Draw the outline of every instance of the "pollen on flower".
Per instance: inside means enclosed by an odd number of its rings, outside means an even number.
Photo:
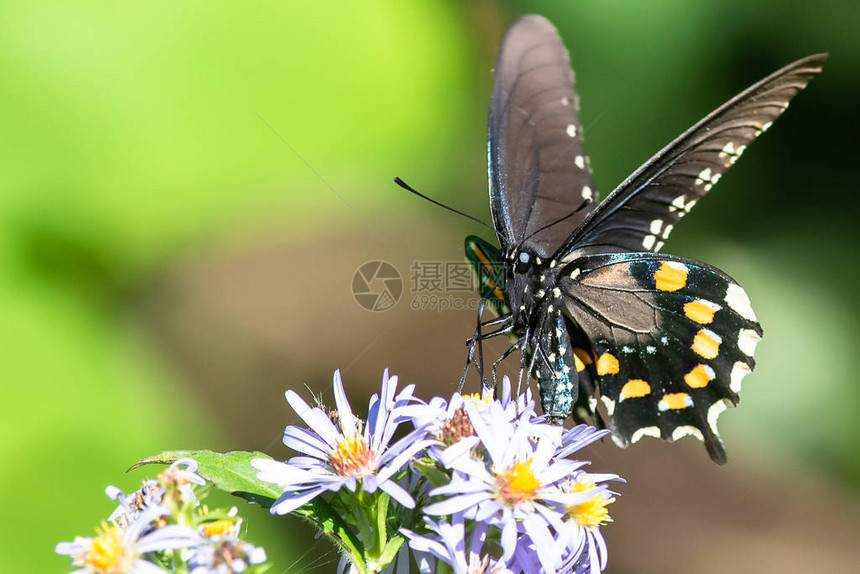
[[[606,507],[615,501],[614,497],[608,496],[603,492],[599,492],[584,502],[568,508],[568,514],[575,520],[578,525],[585,527],[595,527],[604,525],[612,521],[610,516]],[[572,487],[572,491],[577,492],[584,492],[594,488],[594,483],[586,479],[584,480],[578,480]]]
[[[539,480],[535,476],[531,468],[531,458],[517,462],[511,467],[507,469],[499,471],[495,471],[499,495],[507,504],[514,504],[527,501],[532,500],[540,484]]]
[[[462,406],[454,412],[451,417],[443,422],[438,438],[444,445],[451,445],[456,443],[463,438],[476,435],[475,429],[472,425],[468,415]]]
[[[85,553],[75,558],[75,565],[83,566],[90,572],[97,574],[121,574],[129,571],[134,562],[134,554],[133,549],[128,548],[124,542],[121,530],[117,527],[103,523],[101,527],[97,529],[97,536],[92,539]]]
[[[372,474],[375,470],[375,456],[362,435],[356,434],[342,436],[338,443],[329,456],[328,461],[336,472],[342,476],[353,476],[360,477]]]
[[[202,526],[202,534],[207,537],[228,535],[238,535],[238,524],[230,520],[216,520],[218,521],[209,522]]]
[[[482,397],[480,393],[462,394],[462,398],[471,402],[476,405],[484,404],[488,404],[492,402],[493,398],[491,394],[487,394]]]

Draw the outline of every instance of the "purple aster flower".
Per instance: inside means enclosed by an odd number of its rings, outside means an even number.
[[[110,485],[104,490],[107,497],[113,500],[117,500],[119,504],[109,517],[108,521],[114,523],[120,527],[125,528],[138,519],[142,512],[149,508],[160,504],[163,492],[155,480],[146,480],[138,490],[126,495],[117,487]]]
[[[428,447],[428,454],[434,460],[449,468],[454,459],[469,453],[480,442],[465,408],[465,403],[470,403],[474,409],[473,415],[477,413],[491,421],[501,418],[511,422],[519,418],[530,419],[535,416],[534,409],[535,404],[529,390],[515,399],[511,397],[510,380],[505,375],[501,388],[501,397],[497,401],[493,396],[495,391],[491,388],[483,388],[481,394],[461,394],[456,391],[449,402],[437,396],[428,403],[416,403],[402,408],[402,416],[410,418],[416,428],[426,428],[429,436],[437,440]]]
[[[477,523],[468,538],[468,549],[466,545],[466,533],[464,520],[462,514],[453,516],[451,524],[443,521],[435,522],[427,517],[424,522],[432,535],[422,536],[406,529],[400,531],[408,537],[410,548],[417,552],[426,554],[451,566],[455,574],[468,574],[485,573],[502,574],[510,572],[503,560],[492,558],[484,548],[488,528],[486,523]],[[435,571],[433,560],[425,561],[420,570],[423,574]]]
[[[200,543],[201,537],[195,530],[187,526],[171,525],[153,529],[153,521],[169,512],[165,508],[152,507],[143,511],[137,519],[125,528],[104,523],[95,537],[78,537],[72,542],[64,542],[57,544],[55,551],[60,554],[72,556],[72,565],[79,567],[71,574],[162,574],[167,571],[144,558],[144,554],[193,547]]]
[[[230,574],[244,572],[248,566],[265,562],[267,558],[264,550],[239,539],[241,520],[235,521],[225,519],[207,523],[200,527],[202,542],[195,548],[188,559],[188,565],[191,570],[191,574]]]
[[[528,413],[513,421],[508,421],[502,409],[490,409],[480,412],[473,404],[464,404],[486,457],[461,456],[449,462],[453,472],[451,483],[431,490],[430,495],[444,497],[423,509],[427,515],[455,515],[462,512],[466,519],[487,523],[501,530],[500,542],[505,562],[512,560],[520,535],[525,534],[532,540],[544,571],[554,571],[564,556],[554,534],[563,528],[566,508],[587,501],[589,493],[562,490],[556,485],[579,469],[586,463],[558,458],[555,452],[564,447],[562,426],[530,422]]]
[[[345,394],[339,371],[335,372],[333,386],[336,405],[337,426],[323,409],[310,406],[293,391],[286,391],[287,401],[309,428],[288,425],[284,434],[284,444],[304,455],[293,457],[286,463],[262,459],[254,459],[251,464],[259,470],[258,479],[274,483],[284,489],[284,494],[272,505],[271,512],[278,514],[290,513],[325,491],[337,491],[344,487],[353,492],[359,487],[364,491],[372,493],[380,489],[405,507],[412,508],[415,503],[407,491],[392,478],[418,452],[431,443],[425,438],[426,430],[420,427],[394,443],[390,444],[398,425],[404,420],[400,412],[403,407],[417,400],[412,395],[415,386],[409,385],[395,396],[397,377],[389,377],[387,369],[383,376],[381,394],[371,396],[366,422],[355,417]]]
[[[606,507],[615,501],[613,494],[604,483],[610,480],[621,480],[618,476],[609,474],[593,474],[579,472],[559,486],[565,492],[576,492],[588,494],[588,498],[580,503],[567,506],[566,520],[559,533],[559,540],[565,540],[569,547],[581,547],[583,551],[566,555],[565,561],[570,571],[598,574],[605,569],[607,561],[607,549],[605,541],[600,531],[600,527],[612,521]]]
[[[187,504],[196,502],[196,498],[193,492],[193,484],[205,485],[205,480],[196,473],[199,464],[191,458],[179,458],[163,472],[159,474],[158,480],[145,480],[139,489],[126,496],[118,487],[110,485],[105,489],[105,493],[110,499],[119,501],[119,505],[111,514],[108,519],[122,528],[126,527],[136,520],[144,510],[154,506],[167,506],[174,501]],[[164,500],[166,491],[169,499]]]

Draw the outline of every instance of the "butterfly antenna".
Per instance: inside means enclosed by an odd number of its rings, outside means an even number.
[[[401,179],[395,175],[394,181],[397,185],[413,194],[449,211],[455,213],[480,224],[489,229],[493,229],[490,225],[472,216],[446,205],[423,194],[414,189]]]

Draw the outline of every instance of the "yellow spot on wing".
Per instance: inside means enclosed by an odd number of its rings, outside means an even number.
[[[688,271],[687,267],[682,264],[674,262],[662,262],[659,268],[654,274],[655,285],[658,290],[674,292],[682,288],[686,285]]]
[[[574,347],[572,350],[574,355],[585,365],[589,365],[593,362],[591,357],[585,349],[577,347]]]
[[[686,393],[670,393],[665,395],[664,395],[658,405],[659,410],[675,410],[687,408],[692,406],[692,398]]]
[[[645,381],[641,379],[630,379],[623,387],[620,393],[619,400],[623,400],[631,398],[637,398],[647,396],[651,391],[650,385]]]
[[[581,372],[585,370],[585,365],[578,355],[574,354],[574,359],[575,367],[577,372]]]
[[[694,388],[702,388],[708,385],[708,384],[714,377],[713,369],[700,363],[684,376],[684,380],[689,387]]]
[[[706,329],[701,329],[695,336],[691,349],[699,355],[706,359],[714,359],[719,354],[719,346],[721,342],[721,338],[714,333]]]
[[[700,324],[708,324],[712,322],[715,314],[719,307],[712,303],[699,299],[686,303],[684,306],[684,314],[690,319]]]
[[[619,363],[617,358],[608,352],[604,352],[597,360],[596,367],[598,375],[615,374],[619,373]]]

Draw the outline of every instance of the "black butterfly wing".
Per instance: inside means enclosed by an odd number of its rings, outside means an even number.
[[[582,127],[578,117],[578,102],[567,51],[552,24],[541,16],[520,17],[508,29],[502,41],[497,58],[488,121],[488,160],[491,208],[495,229],[502,248],[519,244],[529,237],[531,247],[544,256],[554,253],[593,208],[593,182],[583,149]]]
[[[745,291],[726,274],[706,264],[680,258],[646,253],[618,253],[584,256],[565,266],[559,276],[560,296],[570,317],[589,339],[593,352],[593,371],[598,383],[600,398],[606,405],[613,437],[622,447],[646,435],[673,440],[692,434],[703,440],[712,459],[721,463],[725,461],[725,453],[717,429],[717,417],[727,407],[737,404],[742,378],[754,368],[753,353],[762,333]]]
[[[759,136],[788,107],[789,101],[819,73],[827,55],[819,54],[796,61],[748,88],[715,110],[668,145],[632,174],[607,197],[559,251],[565,253],[581,249],[586,252],[629,251],[659,251],[674,226],[737,160],[749,144]]]

